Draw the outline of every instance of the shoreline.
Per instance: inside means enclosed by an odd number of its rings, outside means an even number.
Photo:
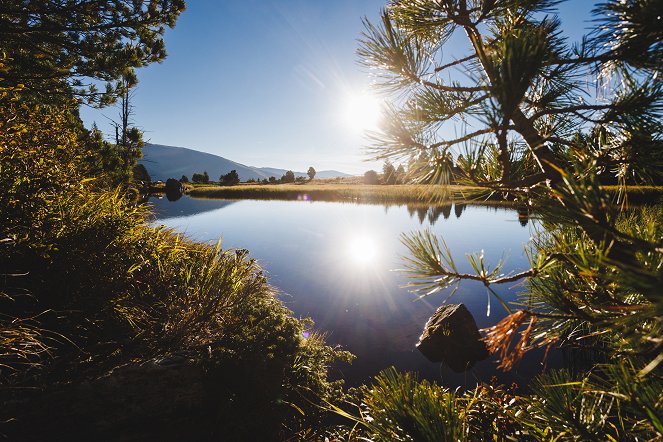
[[[222,186],[215,184],[186,184],[184,194],[196,199],[261,200],[290,200],[336,202],[375,204],[403,204],[442,205],[451,203],[489,205],[517,207],[519,203],[512,201],[505,201],[495,194],[478,187],[455,185],[416,185],[412,184],[378,185],[339,182],[334,180],[316,181],[311,182],[287,184],[241,184],[233,186]],[[657,203],[663,196],[663,186],[626,186],[627,202],[635,204]],[[158,194],[165,193],[165,184],[155,183],[150,186],[150,194]],[[619,186],[603,186],[604,190],[616,197],[620,190]]]

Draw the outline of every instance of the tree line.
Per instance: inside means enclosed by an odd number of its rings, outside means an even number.
[[[276,177],[272,176],[268,178],[258,179],[251,178],[244,182],[248,183],[273,184],[301,183],[307,181],[306,177],[300,176],[296,177],[294,172],[291,170],[287,170],[278,180]],[[231,170],[229,173],[221,175],[216,183],[222,186],[232,186],[240,183],[240,177],[236,170]],[[203,171],[202,173],[193,173],[191,180],[194,183],[206,184],[213,183],[210,179],[207,171]],[[313,180],[316,174],[316,170],[311,166],[307,170],[308,181]],[[190,183],[189,179],[185,174],[178,180],[182,183]]]

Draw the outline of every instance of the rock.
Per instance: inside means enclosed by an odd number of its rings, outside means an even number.
[[[485,344],[481,339],[475,320],[464,304],[448,304],[440,307],[429,319],[416,345],[423,355],[433,362],[443,362],[456,372],[462,372],[468,370],[476,362],[487,358],[489,354]]]
[[[165,188],[166,196],[169,201],[176,201],[181,198],[184,191],[184,187],[181,182],[173,178],[169,178],[166,182]]]

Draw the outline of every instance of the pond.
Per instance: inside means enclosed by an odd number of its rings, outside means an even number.
[[[460,271],[472,272],[464,253],[484,251],[487,263],[492,264],[505,257],[507,262],[504,272],[528,269],[524,248],[533,234],[533,224],[524,220],[512,209],[481,206],[452,205],[435,207],[398,205],[389,206],[300,201],[195,199],[186,196],[171,203],[166,198],[149,200],[155,207],[156,223],[171,227],[196,240],[216,242],[221,239],[223,248],[246,248],[265,270],[271,284],[279,289],[281,298],[296,316],[313,318],[316,329],[326,332],[328,342],[340,345],[357,356],[353,364],[336,367],[336,375],[344,377],[348,385],[358,385],[389,366],[419,372],[419,376],[452,387],[471,387],[479,380],[488,380],[495,376],[502,382],[525,383],[541,367],[541,355],[531,355],[515,371],[505,374],[496,370],[494,361],[488,360],[477,363],[469,372],[458,374],[440,364],[428,361],[415,347],[423,326],[431,315],[452,292],[448,289],[420,300],[404,286],[409,280],[395,269],[403,268],[402,257],[408,252],[398,239],[401,233],[427,228],[444,238],[455,258]],[[463,282],[449,302],[465,303],[480,328],[489,327],[504,317],[505,312],[495,298],[489,299],[486,288],[479,283]],[[504,299],[513,300],[522,288],[517,282],[494,288]]]

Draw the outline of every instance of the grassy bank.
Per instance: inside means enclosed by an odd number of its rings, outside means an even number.
[[[362,184],[359,178],[350,178],[327,180],[319,180],[298,184],[242,184],[234,186],[221,186],[214,184],[187,184],[185,193],[194,198],[225,199],[303,200],[308,201],[351,202],[373,204],[412,204],[416,203],[431,204],[454,202],[458,203],[509,204],[497,194],[491,194],[480,188],[460,185],[437,186],[408,184],[402,185],[370,185]],[[624,195],[619,186],[604,186],[604,190],[618,200],[634,204],[657,203],[663,196],[663,186],[628,186]],[[161,183],[153,185],[151,191],[156,193],[165,192],[165,186]]]
[[[187,188],[186,193],[193,197],[200,198],[247,199],[272,199],[340,202],[375,203],[440,203],[454,201],[459,202],[468,200],[480,189],[463,186],[390,185],[376,185],[333,183],[306,183],[304,184],[257,185],[244,184],[230,187],[214,186],[199,186]],[[486,194],[483,199],[491,199]]]

